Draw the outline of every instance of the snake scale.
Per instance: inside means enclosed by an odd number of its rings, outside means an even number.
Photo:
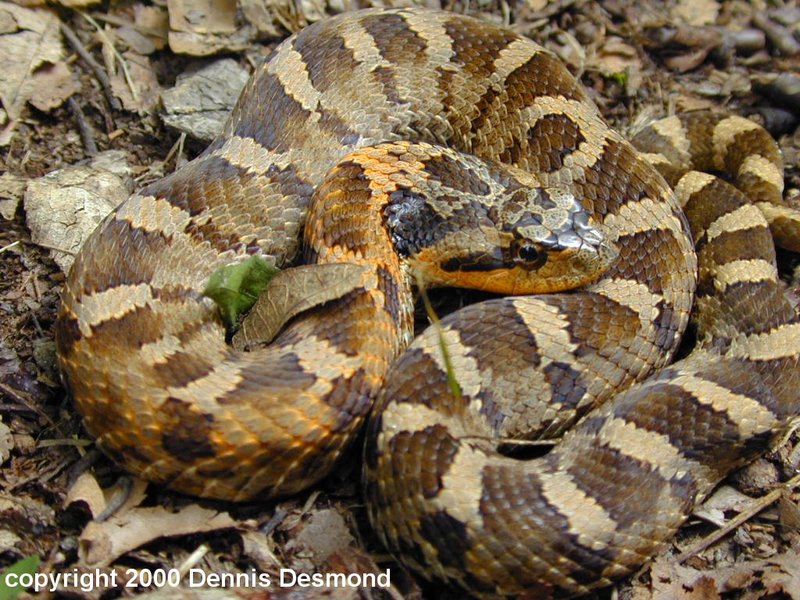
[[[316,23],[281,43],[250,80],[223,132],[199,158],[134,195],[107,217],[79,254],[65,286],[56,334],[60,367],[88,430],[111,457],[137,475],[187,493],[230,500],[254,500],[295,493],[324,477],[360,428],[380,388],[377,408],[369,419],[365,459],[366,493],[372,523],[391,552],[421,573],[463,587],[478,597],[564,597],[582,594],[631,572],[667,542],[695,505],[727,472],[764,450],[800,411],[800,325],[778,282],[769,225],[787,246],[797,251],[796,217],[781,204],[782,175],[777,147],[765,132],[744,118],[701,115],[668,118],[639,135],[639,152],[606,125],[584,91],[553,55],[520,35],[464,16],[415,8],[359,11]],[[270,347],[247,353],[233,351],[204,287],[213,270],[256,254],[279,267],[295,264],[305,221],[304,259],[316,263],[355,262],[370,266],[355,291],[293,320]],[[585,284],[579,292],[499,298],[463,308],[412,342],[411,276],[419,271],[441,282],[529,293]],[[497,453],[497,439],[559,434],[599,403],[547,456],[523,461]],[[694,300],[699,342],[689,357],[669,366],[686,327]],[[726,184],[690,169],[726,170],[754,204]],[[452,393],[441,347],[445,346],[461,393]]]

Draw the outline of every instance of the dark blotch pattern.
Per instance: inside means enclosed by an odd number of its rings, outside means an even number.
[[[183,462],[190,464],[197,459],[215,456],[216,450],[211,439],[212,427],[214,419],[212,415],[199,413],[188,403],[176,398],[168,398],[164,403],[161,410],[165,418],[165,426],[161,438],[163,448],[174,457]]]

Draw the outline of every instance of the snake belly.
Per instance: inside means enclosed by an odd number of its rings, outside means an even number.
[[[404,140],[434,144],[529,172],[545,187],[568,189],[620,252],[612,269],[581,293],[494,300],[459,311],[401,355],[371,425],[366,460],[367,494],[372,522],[392,551],[425,575],[443,578],[478,595],[576,595],[623,575],[656,551],[722,470],[695,475],[691,442],[679,445],[680,434],[621,418],[612,407],[568,437],[564,450],[526,468],[524,482],[500,466],[488,438],[558,434],[589,409],[669,363],[686,328],[697,282],[697,262],[689,226],[674,193],[649,160],[607,126],[585,92],[552,54],[518,34],[461,15],[413,8],[359,11],[316,23],[281,43],[249,81],[224,131],[197,160],[135,195],[111,215],[81,253],[67,281],[57,331],[59,363],[87,427],[104,450],[130,471],[183,492],[238,501],[297,492],[325,475],[354,436],[389,365],[405,343],[409,309],[378,310],[399,288],[365,286],[363,311],[382,314],[379,324],[342,333],[345,319],[331,305],[295,323],[258,357],[235,353],[224,341],[224,331],[201,290],[215,268],[259,253],[278,267],[294,263],[311,195],[334,165],[361,148]],[[746,382],[732,388],[704,366],[723,364],[722,349],[709,342],[703,361],[659,374],[688,407],[703,402],[729,426],[703,429],[702,447],[715,447],[724,433],[738,449],[798,412],[785,382],[797,382],[797,330],[783,309],[772,321],[746,326],[709,301],[710,338],[725,340],[725,357],[752,368]],[[713,151],[742,146],[747,125],[722,120]],[[442,335],[463,394],[453,399],[433,338]],[[660,476],[641,498],[651,512],[638,513],[626,504],[646,471]],[[764,417],[756,428],[743,427],[730,395],[746,399]],[[745,174],[771,172],[757,159],[739,161]],[[655,440],[659,450],[678,457],[678,468],[649,454]],[[600,433],[597,452],[588,452],[590,429]],[[608,485],[611,464],[627,475]],[[684,125],[673,123],[660,133],[667,138]],[[359,338],[369,352],[340,341]],[[685,375],[698,382],[699,391],[682,382]],[[776,207],[775,223],[789,218]]]

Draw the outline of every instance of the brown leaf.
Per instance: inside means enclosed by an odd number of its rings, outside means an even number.
[[[785,527],[799,531],[800,531],[800,508],[797,503],[786,497],[780,498],[778,503],[780,523]]]
[[[120,99],[125,109],[142,115],[154,109],[159,99],[161,89],[156,75],[151,65],[149,58],[131,50],[126,52],[122,55],[134,87],[132,88],[128,83],[121,68],[116,69],[116,73],[111,76],[111,84],[114,95]]]
[[[63,51],[58,20],[51,11],[40,9],[29,9],[3,2],[0,6],[0,73],[0,99],[9,118],[10,122],[0,137],[0,146],[10,142],[16,120],[20,117],[23,106],[33,95],[39,87],[33,75],[42,67],[59,63],[63,56]]]
[[[64,62],[45,65],[33,74],[33,85],[31,90],[30,99],[31,104],[41,111],[46,112],[61,105],[71,96],[80,90],[80,85]]]
[[[363,285],[363,279],[369,268],[363,265],[347,263],[336,263],[321,265],[306,265],[282,271],[273,278],[254,306],[242,321],[240,329],[232,340],[233,346],[239,350],[270,342],[290,319],[306,310],[341,297]]]
[[[774,597],[778,594],[784,594],[793,600],[800,600],[800,554],[792,550],[763,560],[740,563],[724,569],[720,569],[718,578],[721,583],[720,592],[750,592],[749,598],[765,598]]]
[[[175,31],[203,34],[210,33],[232,33],[236,31],[236,0],[168,0],[167,5],[169,13],[169,21],[171,29]]]
[[[651,569],[652,600],[719,600],[720,596],[715,580],[707,574],[702,573],[692,568],[675,563],[673,559],[659,558],[654,563]]]
[[[715,23],[720,11],[720,4],[715,0],[678,0],[677,4],[672,11],[673,19],[680,20],[689,25],[698,26],[709,25]]]
[[[205,532],[233,527],[237,523],[226,513],[205,509],[196,504],[192,504],[173,512],[162,507],[142,508],[135,508],[120,516],[113,516],[101,523],[91,521],[80,535],[79,546],[79,557],[87,566],[106,566],[123,554],[158,538]]]
[[[15,445],[12,433],[8,426],[0,420],[0,464],[4,463],[9,457]]]
[[[319,568],[331,555],[348,547],[354,540],[341,514],[333,509],[313,510],[292,532],[293,537],[286,546],[286,550],[297,551],[302,550],[311,557],[312,562]]]
[[[64,250],[54,252],[54,259],[66,272],[74,259],[74,254],[103,217],[131,193],[118,173],[124,173],[127,168],[124,151],[107,151],[95,157],[89,165],[70,166],[29,182],[25,195],[25,209],[32,240],[46,247]]]
[[[606,76],[624,72],[631,67],[639,69],[641,66],[636,50],[621,39],[616,37],[609,37],[598,51],[595,61],[597,67],[601,73]]]

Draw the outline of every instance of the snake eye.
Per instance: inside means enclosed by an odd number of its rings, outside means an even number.
[[[541,266],[546,261],[547,257],[546,253],[540,249],[537,245],[529,241],[523,240],[513,244],[512,253],[514,261],[524,268],[532,269]]]
[[[535,262],[539,256],[539,252],[536,247],[531,244],[525,244],[519,247],[518,254],[519,259],[526,262]]]

